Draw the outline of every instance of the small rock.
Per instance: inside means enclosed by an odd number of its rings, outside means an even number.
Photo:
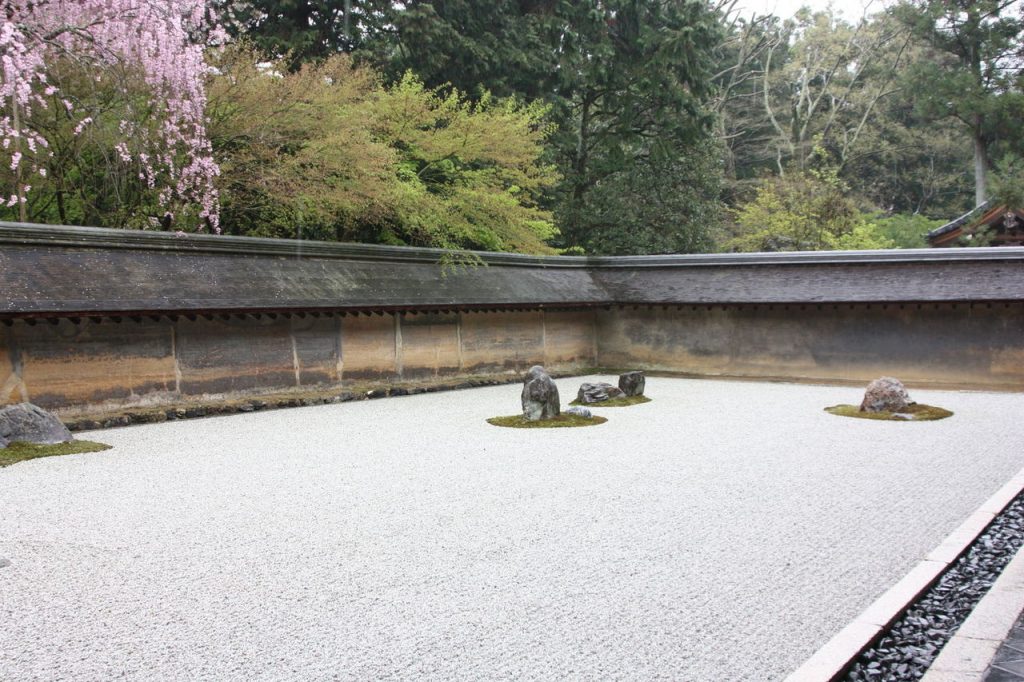
[[[565,410],[564,414],[569,414],[578,416],[582,418],[588,418],[588,419],[592,417],[592,412],[588,409],[584,407],[578,406],[574,406]]]
[[[615,387],[607,383],[585,383],[580,386],[577,398],[578,402],[588,404],[603,402],[615,398],[622,397],[625,393],[620,389]]]
[[[527,420],[534,421],[550,419],[560,414],[560,400],[557,386],[541,365],[531,367],[525,380],[521,398],[523,414]]]
[[[903,384],[897,379],[890,377],[882,377],[871,382],[866,389],[863,401],[860,407],[860,411],[875,412],[901,412],[914,403],[910,398]]]
[[[645,384],[645,374],[641,371],[631,371],[620,375],[618,382],[618,386],[626,396],[639,396],[644,394]]]
[[[35,405],[27,402],[0,408],[0,447],[4,447],[11,442],[19,441],[37,444],[54,444],[71,441],[72,437],[71,433],[55,415]]]
[[[3,568],[11,565],[11,561],[3,557],[0,557],[0,568]]]

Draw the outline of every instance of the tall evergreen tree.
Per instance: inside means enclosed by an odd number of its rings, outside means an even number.
[[[706,239],[693,235],[694,231],[706,232],[710,221],[695,219],[709,215],[708,204],[717,203],[717,168],[706,160],[709,154],[717,157],[718,151],[710,146],[712,117],[706,105],[711,95],[712,52],[720,38],[720,27],[714,13],[700,0],[590,0],[586,2],[566,2],[559,7],[564,21],[557,39],[557,102],[562,124],[556,141],[558,161],[564,177],[557,213],[567,245],[595,251],[630,253],[649,251],[655,243],[659,251],[691,250]],[[701,179],[703,191],[683,202],[681,194],[665,205],[664,228],[673,231],[651,240],[630,229],[640,212],[635,202],[622,200],[630,191],[654,178],[661,187],[669,188],[691,179],[697,173]]]
[[[906,0],[894,9],[896,15],[935,50],[937,59],[919,62],[915,67],[916,102],[921,110],[934,118],[950,117],[959,122],[970,135],[974,150],[975,202],[979,206],[988,198],[987,174],[991,164],[993,147],[1011,137],[1019,139],[1019,123],[1024,112],[1024,95],[1021,91],[1021,66],[1024,17],[1016,0]]]

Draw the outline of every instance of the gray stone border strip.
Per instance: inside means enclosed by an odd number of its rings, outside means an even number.
[[[994,657],[1024,608],[1024,553],[1018,553],[1002,572],[999,577],[961,626],[943,648],[920,682],[982,682]]]
[[[893,622],[899,619],[912,603],[933,585],[947,568],[964,554],[972,543],[985,529],[1024,489],[1024,468],[983,504],[941,543],[901,579],[787,677],[785,682],[832,682],[841,678],[860,654],[875,642]],[[969,642],[964,646],[973,646],[973,656],[988,650],[988,641],[970,633],[983,632],[989,636],[1002,625],[990,625],[995,629],[969,629],[961,636],[970,621],[1005,578],[1012,589],[1004,586],[1000,593],[1007,602],[1012,601],[1017,607],[988,654],[980,664],[983,673],[1003,638],[1012,626],[1024,602],[1024,562],[1019,555],[1005,570],[997,582],[936,660],[924,679],[928,682],[952,682],[953,676],[942,677],[936,667],[958,636]],[[955,651],[950,654],[950,665],[966,666]],[[955,672],[957,682],[965,679],[965,672]],[[987,609],[978,618],[988,625]],[[1004,594],[1014,592],[1014,599]],[[928,677],[934,669],[936,677]],[[997,610],[994,605],[988,609]]]
[[[929,248],[852,251],[815,251],[725,254],[673,254],[630,256],[537,256],[525,254],[334,242],[124,229],[23,223],[0,221],[0,244],[28,245],[33,244],[111,249],[152,250],[190,253],[205,252],[300,257],[333,258],[390,262],[416,262],[437,264],[440,258],[453,253],[471,255],[488,264],[520,267],[617,269],[708,266],[802,264],[856,264],[999,261],[1010,262],[1024,261],[1024,247],[977,247],[969,249],[943,249]]]

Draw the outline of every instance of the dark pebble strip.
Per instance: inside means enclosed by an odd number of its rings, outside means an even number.
[[[965,620],[1024,543],[1024,495],[1019,495],[989,526],[975,541],[967,552],[944,573],[936,584],[913,604],[900,620],[896,621],[877,643],[859,657],[844,679],[850,682],[899,682],[920,680],[942,648]]]

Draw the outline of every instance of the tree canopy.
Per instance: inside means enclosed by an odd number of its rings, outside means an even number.
[[[210,87],[211,138],[221,166],[223,217],[228,230],[240,234],[543,253],[553,251],[544,241],[555,235],[550,213],[537,205],[538,196],[558,179],[553,167],[540,161],[549,127],[545,106],[483,96],[473,103],[456,90],[440,91],[429,88],[409,72],[396,84],[386,87],[371,69],[355,66],[349,57],[339,54],[289,73],[283,61],[258,62],[253,51],[244,47],[223,53]]]
[[[0,165],[0,218],[147,229],[211,229],[246,234],[497,250],[611,254],[795,248],[866,248],[922,246],[922,233],[992,195],[1020,197],[1024,104],[1024,21],[1019,4],[1006,0],[903,0],[890,10],[860,17],[804,8],[791,17],[741,14],[734,4],[709,5],[699,0],[261,0],[164,0],[139,4],[114,0],[11,0],[0,35],[0,138],[8,162]]]
[[[17,208],[19,219],[28,219],[28,193],[49,176],[54,186],[41,201],[57,205],[59,218],[65,222],[72,216],[97,222],[112,209],[102,206],[102,190],[133,203],[132,215],[117,220],[132,225],[148,218],[173,220],[177,210],[188,214],[182,225],[216,228],[218,221],[217,193],[214,183],[218,171],[205,130],[205,47],[220,39],[204,3],[185,0],[139,3],[126,0],[82,0],[71,3],[52,0],[5,2],[6,13],[0,28],[2,63],[0,139],[10,160],[0,178],[7,190],[6,208]],[[79,157],[75,138],[87,135],[103,138],[103,159]],[[110,183],[93,183],[86,177],[107,170],[118,176]],[[78,193],[79,210],[69,213],[65,202]],[[154,209],[158,215],[144,215]]]

